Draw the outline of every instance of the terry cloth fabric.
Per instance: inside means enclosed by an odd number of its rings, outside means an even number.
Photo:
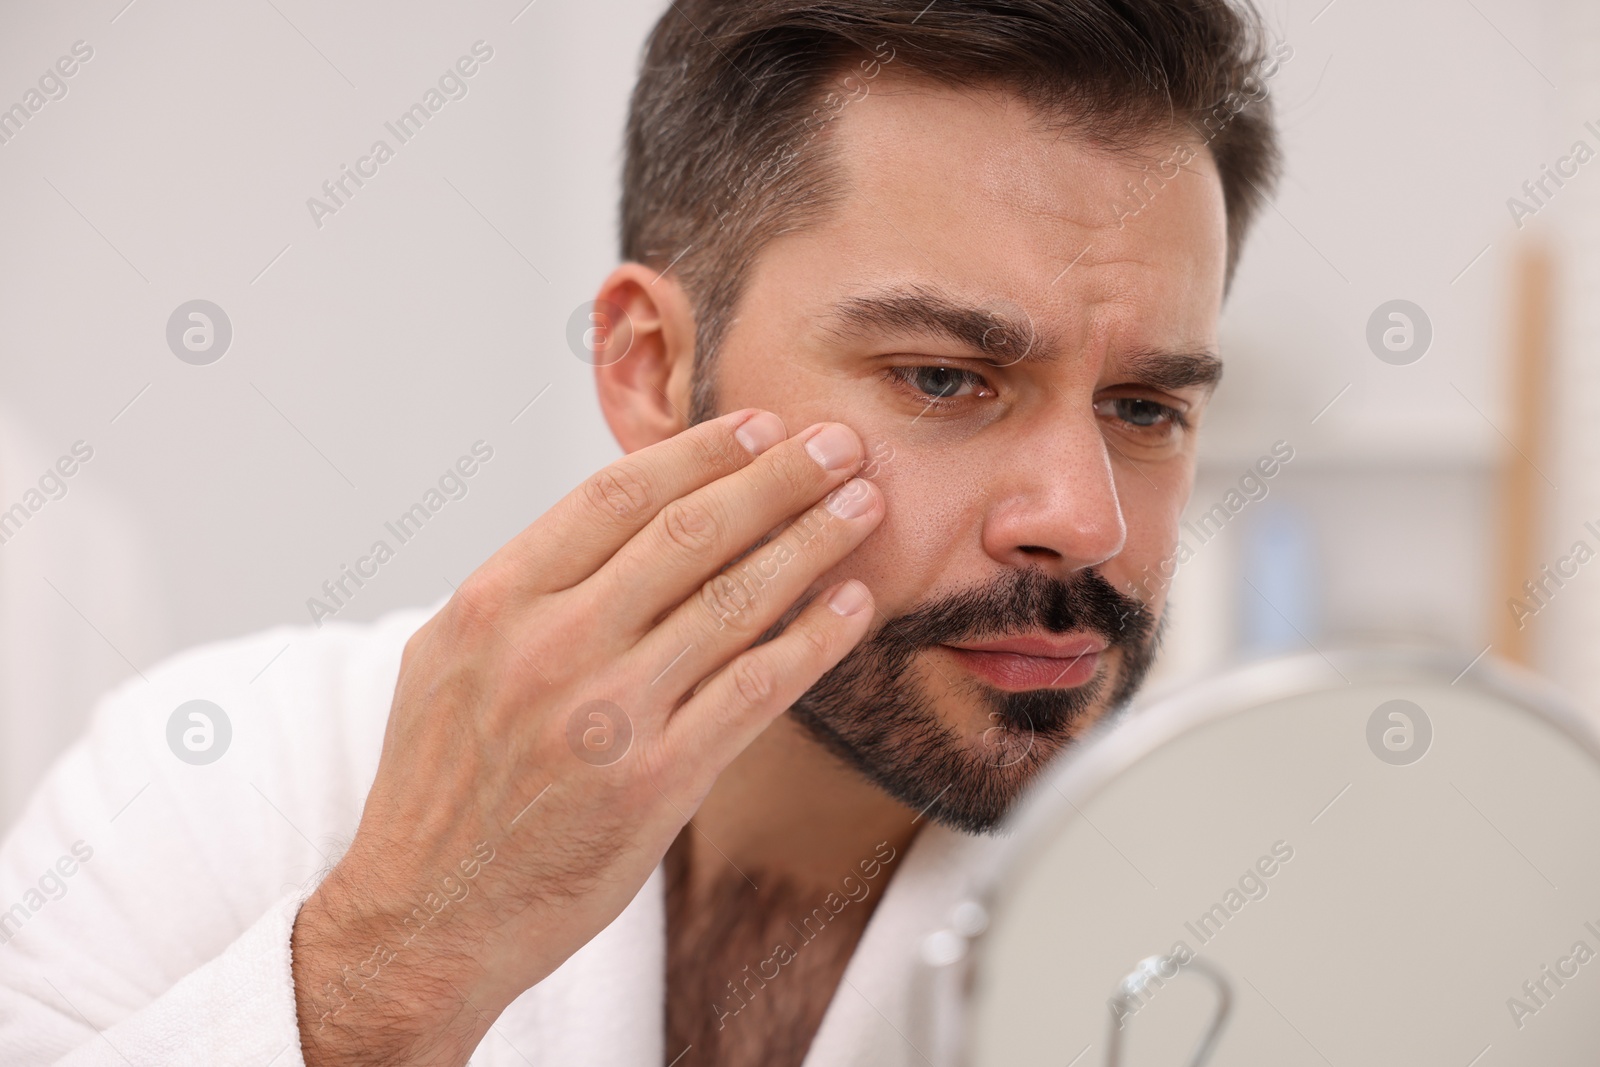
[[[89,732],[56,763],[0,850],[0,1064],[302,1067],[290,966],[290,934],[296,911],[350,840],[375,771],[403,644],[433,608],[396,612],[371,624],[328,623],[319,628],[283,628],[183,653],[121,686],[98,703]],[[471,1059],[483,1067],[634,1067],[664,1064],[665,880],[659,868],[614,923],[502,1013]],[[929,824],[900,859],[812,1043],[805,1067],[892,1067],[926,1062],[913,1043],[912,984],[916,945],[951,914],[977,841]],[[207,765],[184,763],[169,746],[169,722],[179,705],[198,698],[222,707],[232,731],[225,753]]]

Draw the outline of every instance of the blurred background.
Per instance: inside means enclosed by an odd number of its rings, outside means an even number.
[[[283,623],[308,623],[324,590],[479,441],[493,457],[334,614],[350,621],[433,600],[585,475],[618,455],[592,397],[591,369],[568,349],[568,321],[614,263],[621,129],[640,46],[664,0],[532,0],[326,5],[304,0],[73,0],[0,6],[0,109],[0,167],[0,516],[0,701],[0,826],[5,824],[104,691],[178,649]],[[1578,0],[1311,0],[1263,5],[1274,35],[1294,50],[1272,81],[1287,151],[1286,177],[1248,244],[1225,314],[1226,377],[1208,422],[1162,671],[1169,682],[1259,655],[1374,639],[1446,645],[1467,670],[1483,655],[1531,663],[1590,707],[1600,707],[1600,562],[1600,507],[1597,331],[1600,251],[1600,6]],[[475,72],[404,144],[386,129],[464,56]],[[382,138],[396,150],[329,212],[307,208]],[[292,640],[261,671],[293,662]]]

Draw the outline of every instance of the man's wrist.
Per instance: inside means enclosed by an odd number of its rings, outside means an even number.
[[[349,872],[337,867],[299,910],[291,937],[291,955],[297,1018],[305,1062],[311,1067],[333,1064],[465,1064],[500,1008],[474,1002],[473,988],[482,971],[466,953],[454,951],[452,940],[424,927],[403,902],[393,902],[356,884]]]

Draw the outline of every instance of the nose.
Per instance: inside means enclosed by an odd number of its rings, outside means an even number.
[[[984,549],[994,560],[1009,566],[1042,567],[1058,577],[1103,563],[1121,551],[1126,537],[1126,525],[1118,494],[1109,449],[1092,417],[1064,427],[1058,424],[1021,447],[996,467],[983,534]]]

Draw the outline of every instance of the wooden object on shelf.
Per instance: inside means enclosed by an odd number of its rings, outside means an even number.
[[[1552,262],[1550,252],[1541,244],[1529,243],[1520,248],[1513,265],[1511,358],[1508,373],[1510,422],[1505,431],[1509,446],[1505,451],[1498,488],[1499,553],[1494,610],[1493,650],[1499,657],[1523,664],[1530,664],[1537,619],[1529,618],[1521,626],[1510,601],[1528,601],[1524,583],[1539,576],[1538,541],[1545,501],[1545,439],[1539,414],[1548,409],[1551,324]]]

